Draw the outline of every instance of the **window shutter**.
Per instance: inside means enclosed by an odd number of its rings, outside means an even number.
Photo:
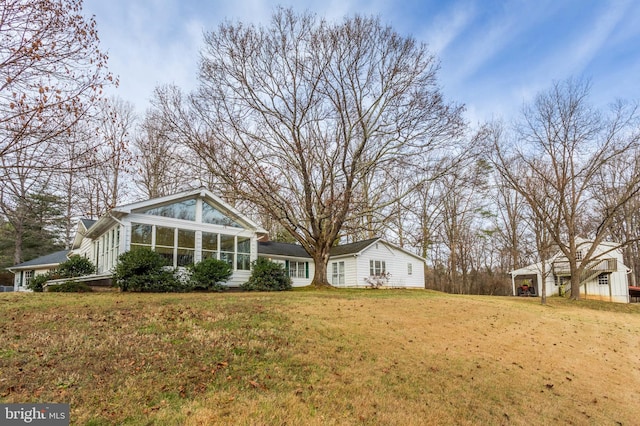
[[[285,267],[286,275],[289,276],[290,274],[289,270],[290,272],[289,260],[285,260]]]
[[[309,278],[309,262],[305,262],[305,278]]]

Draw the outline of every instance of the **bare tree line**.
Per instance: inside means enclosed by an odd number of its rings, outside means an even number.
[[[337,241],[347,242],[380,236],[427,259],[426,278],[429,287],[456,293],[506,294],[509,290],[507,271],[547,258],[558,250],[567,256],[577,277],[593,252],[584,253],[583,263],[576,262],[576,238],[623,243],[626,264],[634,269],[634,283],[640,270],[638,117],[635,104],[616,103],[609,112],[591,107],[588,82],[570,80],[556,83],[526,106],[514,123],[488,123],[473,131],[463,122],[463,107],[446,101],[437,84],[438,61],[421,42],[398,34],[375,18],[355,17],[333,24],[308,13],[298,14],[289,9],[278,9],[265,28],[227,22],[206,35],[200,68],[200,87],[192,94],[170,85],[157,87],[150,108],[141,116],[134,115],[134,106],[116,98],[104,99],[98,89],[113,79],[100,65],[88,70],[77,64],[73,69],[89,76],[77,98],[69,97],[74,113],[43,115],[49,106],[42,96],[41,79],[25,80],[20,114],[16,113],[15,95],[2,86],[2,184],[0,188],[3,228],[10,229],[15,242],[13,262],[23,261],[19,240],[30,195],[47,193],[59,197],[59,243],[69,246],[78,217],[96,218],[126,200],[167,195],[183,189],[206,186],[265,226],[274,238],[301,244],[313,257],[317,265],[314,285],[328,285],[326,267],[329,250]],[[91,19],[84,49],[101,58]],[[8,50],[2,57],[2,76],[11,72]],[[51,127],[47,134],[34,130],[36,121]],[[30,98],[40,99],[42,108],[31,106]],[[60,2],[57,13],[70,13]],[[71,8],[77,12],[82,2],[72,2]]]

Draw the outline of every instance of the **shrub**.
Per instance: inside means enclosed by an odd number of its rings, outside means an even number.
[[[259,258],[252,264],[253,268],[251,276],[247,282],[241,285],[241,289],[248,291],[277,291],[290,290],[292,286],[291,278],[290,278],[281,264],[275,263],[263,258]]]
[[[90,260],[78,255],[71,256],[67,261],[60,264],[57,269],[57,272],[60,277],[65,278],[79,277],[94,274],[96,273],[96,268]]]
[[[139,248],[123,253],[118,258],[113,277],[116,285],[123,291],[146,292],[178,292],[188,290],[188,287],[179,281],[172,270],[167,269],[166,260],[159,254],[151,250]]]
[[[44,274],[39,274],[34,276],[27,285],[27,288],[35,292],[43,292],[43,287],[46,282],[50,280],[60,278],[55,272],[51,271]]]
[[[31,279],[26,287],[35,292],[42,292],[44,284],[48,281],[63,278],[71,278],[94,274],[96,272],[96,268],[91,261],[83,257],[76,255],[70,257],[67,261],[63,262],[53,271],[37,275]]]
[[[190,280],[194,289],[205,290],[221,291],[226,288],[221,284],[228,281],[232,274],[232,268],[226,261],[210,258],[202,261],[189,267],[191,274]]]
[[[83,282],[72,281],[68,281],[61,284],[48,286],[47,289],[48,292],[92,292],[93,290],[89,285]]]

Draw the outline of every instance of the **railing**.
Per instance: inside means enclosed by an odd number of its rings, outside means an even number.
[[[597,259],[589,261],[587,265],[580,275],[580,285],[595,278],[603,273],[608,273],[617,271],[617,259],[613,258],[606,258],[602,259]],[[552,265],[553,271],[556,276],[571,276],[568,260],[561,260],[559,261],[554,261]],[[562,284],[562,294],[569,294],[571,287],[571,281],[569,280]]]
[[[604,258],[602,259],[597,259],[589,261],[584,270],[583,277],[587,275],[591,275],[596,272],[602,273],[607,272],[613,272],[617,271],[617,258]],[[571,274],[570,268],[568,260],[557,260],[552,263],[553,273],[558,276],[570,276]]]

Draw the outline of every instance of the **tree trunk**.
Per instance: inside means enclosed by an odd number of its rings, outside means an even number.
[[[15,230],[14,235],[15,239],[14,248],[14,263],[15,265],[19,264],[23,262],[22,256],[23,232],[23,228],[21,223],[19,224],[14,224],[14,228]]]
[[[578,271],[578,268],[572,268],[571,282],[571,286],[570,299],[573,300],[579,300],[580,298],[580,271]]]
[[[327,277],[329,254],[329,250],[324,249],[324,247],[319,247],[314,254],[313,257],[315,265],[315,271],[313,279],[311,283],[311,287],[321,288],[332,287]]]
[[[546,299],[546,276],[547,278],[546,264],[547,260],[545,255],[541,256],[541,282],[539,282],[539,290],[541,299],[541,303],[542,305],[546,305],[547,300]]]

